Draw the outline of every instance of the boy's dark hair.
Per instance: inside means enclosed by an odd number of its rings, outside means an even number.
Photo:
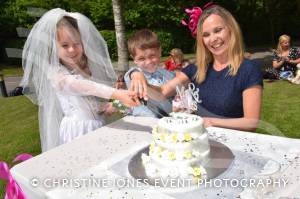
[[[138,48],[143,50],[152,48],[156,48],[159,49],[160,47],[160,43],[156,34],[150,30],[148,29],[141,29],[134,33],[133,36],[128,39],[128,50],[132,57],[134,57],[136,54],[135,50]]]

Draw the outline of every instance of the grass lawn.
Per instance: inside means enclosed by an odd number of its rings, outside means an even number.
[[[262,118],[261,116],[262,123],[259,125],[264,129],[270,129],[266,132],[265,130],[259,129],[256,131],[259,133],[264,133],[276,135],[275,128],[281,131],[281,136],[284,136],[294,138],[300,138],[300,131],[299,127],[300,121],[300,85],[292,84],[286,81],[275,81],[277,82],[268,83],[264,82],[263,102],[262,109]]]
[[[29,153],[33,155],[36,155],[40,153],[40,147],[38,127],[37,107],[30,102],[27,98],[23,96],[18,97],[4,98],[0,98],[0,161],[3,160],[10,164],[16,155],[22,153]],[[293,85],[285,81],[276,81],[278,82],[266,83],[264,84],[264,88],[262,112],[262,121],[257,132],[260,133],[272,134],[295,138],[300,138],[300,131],[299,127],[300,121],[300,85]],[[0,180],[0,198],[4,198],[4,182]]]
[[[40,153],[40,146],[38,126],[37,107],[32,104],[26,97],[22,96],[16,97],[4,98],[0,97],[0,147],[0,161],[4,161],[11,165],[11,163],[15,156],[21,153],[29,153],[33,155],[36,155]],[[0,198],[4,198],[4,182],[0,179]]]
[[[8,76],[22,76],[23,74],[23,70],[21,66],[11,65],[4,65],[0,64],[0,72],[4,73],[3,74],[3,75]]]

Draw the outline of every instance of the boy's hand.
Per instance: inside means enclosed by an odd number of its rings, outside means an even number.
[[[142,99],[148,100],[147,87],[147,81],[143,73],[141,72],[136,72],[138,71],[131,73],[131,79],[132,79],[130,84],[130,88],[129,89],[135,93],[139,98],[144,98]]]

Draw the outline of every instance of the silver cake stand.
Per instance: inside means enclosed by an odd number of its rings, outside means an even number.
[[[207,162],[203,166],[206,170],[207,173],[206,180],[209,180],[215,178],[220,175],[228,169],[233,162],[234,156],[232,152],[228,147],[221,143],[211,139],[209,140],[210,148],[210,154]],[[166,184],[165,182],[161,183],[161,179],[157,179],[147,176],[142,162],[141,156],[143,153],[148,154],[149,152],[149,147],[145,147],[138,152],[133,156],[129,162],[128,167],[129,173],[136,179],[147,182],[150,185],[155,186],[159,186],[165,188],[170,188],[170,184]],[[193,189],[197,187],[194,186]]]

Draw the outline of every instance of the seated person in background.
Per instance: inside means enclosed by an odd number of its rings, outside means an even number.
[[[181,49],[177,48],[175,48],[171,50],[169,58],[164,62],[163,68],[164,68],[170,71],[179,70],[180,70],[188,64],[185,60],[184,62],[184,55]]]
[[[296,70],[296,66],[300,61],[300,53],[298,49],[290,46],[290,37],[287,35],[281,35],[279,38],[277,49],[273,54],[273,68],[275,68],[279,74],[281,79],[290,79],[295,76]]]
[[[125,75],[124,77],[127,88],[136,89],[135,92],[138,93],[142,93],[144,90],[138,91],[143,88],[136,85],[140,82],[136,82],[131,84],[131,80],[134,75],[134,71],[142,72],[144,75],[148,83],[155,86],[160,86],[172,79],[175,75],[174,73],[167,70],[159,67],[161,54],[161,48],[160,43],[156,34],[150,30],[146,29],[143,29],[136,32],[128,41],[128,49],[133,61],[136,66],[131,68]],[[153,112],[145,106],[141,105],[133,108],[132,113],[135,117],[136,116],[161,117]],[[166,110],[172,103],[168,100],[164,100],[158,103],[161,109]]]
[[[292,80],[291,78],[291,83],[298,84],[299,86],[300,82],[300,63],[298,64],[297,65],[298,71],[297,69],[296,75]]]
[[[252,55],[250,52],[245,52],[244,54],[244,58],[249,59],[251,59]]]

